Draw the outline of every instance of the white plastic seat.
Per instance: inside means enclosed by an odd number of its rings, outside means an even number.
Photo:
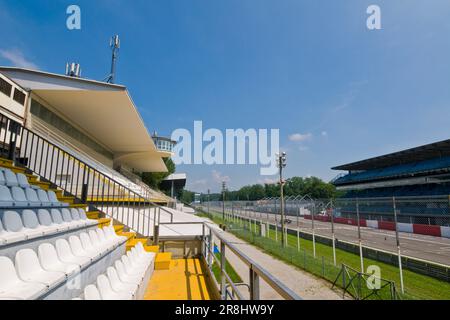
[[[90,230],[89,233],[88,233],[91,240],[91,242],[96,249],[100,251],[104,254],[108,253],[110,251],[114,248],[114,245],[111,243],[104,241],[98,236],[97,230]]]
[[[22,213],[22,219],[24,227],[26,228],[25,231],[28,239],[31,239],[44,236],[48,232],[50,233],[46,228],[41,226],[39,223],[37,216],[35,212],[31,210],[24,210]]]
[[[26,197],[25,193],[23,189],[19,187],[11,187],[11,194],[14,201],[14,206],[19,207],[27,207],[31,205],[31,204]]]
[[[97,236],[100,242],[106,245],[108,245],[111,247],[109,248],[114,248],[118,247],[119,243],[116,239],[111,239],[106,237],[103,229],[97,228],[99,229],[96,229]]]
[[[47,196],[51,205],[51,206],[56,207],[60,207],[69,206],[69,204],[62,202],[61,202],[58,200],[56,195],[54,191],[50,190],[47,191]]]
[[[97,257],[97,253],[92,251],[87,252],[84,248],[81,242],[80,238],[79,238],[75,236],[70,236],[69,239],[70,248],[71,248],[73,254],[77,257],[89,258],[91,262]]]
[[[87,254],[91,257],[95,259],[99,258],[103,255],[105,251],[101,250],[103,249],[94,245],[91,240],[88,234],[84,232],[79,235],[79,237],[80,241],[83,248]]]
[[[130,293],[126,292],[117,292],[112,289],[109,279],[104,275],[102,274],[97,277],[97,287],[103,300],[131,300],[134,298],[133,297]]]
[[[17,175],[16,173],[17,183],[18,181],[18,186],[25,189],[27,188],[31,188],[31,186],[28,181],[27,177],[23,174],[22,173],[18,173]]]
[[[65,275],[63,272],[45,271],[42,267],[39,261],[37,254],[33,250],[29,249],[22,249],[17,252],[15,259],[15,265],[18,276],[25,282],[35,282],[40,283],[46,285],[50,289],[54,288],[58,285],[65,280]]]
[[[3,170],[0,170],[0,185],[5,185],[6,183],[6,181],[4,175]]]
[[[29,300],[33,300],[38,298],[42,295],[47,291],[47,287],[44,285],[39,283],[25,282],[21,280],[18,276],[15,268],[13,262],[9,258],[5,257],[0,257],[0,299],[4,298],[8,299]]]
[[[24,189],[26,198],[29,203],[29,205],[34,207],[38,207],[42,206],[42,203],[38,197],[36,190],[33,189],[28,187]]]
[[[134,248],[138,254],[140,256],[144,256],[149,257],[146,259],[152,260],[155,258],[156,254],[152,252],[147,252],[144,247],[142,243],[140,242],[138,242]]]
[[[23,226],[22,220],[19,214],[15,211],[5,211],[2,216],[2,224],[5,231],[2,233],[1,237],[6,240],[7,243],[12,243],[27,240],[26,232]]]
[[[87,221],[87,225],[96,225],[98,224],[97,220],[89,219],[86,214],[85,210],[81,208],[78,208],[78,210],[81,220],[83,220]]]
[[[73,221],[77,221],[80,225],[85,226],[89,225],[87,224],[89,223],[85,220],[83,220],[81,219],[79,211],[75,208],[70,208],[70,210],[72,218]]]
[[[136,285],[141,286],[143,278],[139,275],[132,273],[128,273],[122,261],[121,260],[117,260],[114,264],[114,266],[121,281],[127,283],[131,283]]]
[[[127,239],[126,237],[117,235],[114,229],[114,227],[110,226],[103,228],[104,232],[105,232],[105,236],[108,238],[115,239],[120,243],[127,241]]]
[[[150,253],[139,251],[136,247],[136,246],[131,249],[132,254],[134,254],[137,260],[143,261],[144,262],[148,265],[152,264],[151,263],[154,259],[156,255],[154,253]]]
[[[132,263],[127,255],[123,255],[121,258],[121,260],[124,266],[126,271],[128,274],[140,276],[141,280],[141,282],[144,278],[146,270],[145,268],[139,265],[135,265]]]
[[[47,209],[39,209],[37,213],[37,217],[41,226],[45,228],[45,232],[47,235],[54,234],[64,231],[65,231],[64,228],[58,226],[57,224],[53,223],[50,213]]]
[[[1,221],[1,218],[0,220],[0,246],[5,245],[7,243],[6,236],[7,232],[4,230],[3,225]],[[5,238],[4,236],[5,234]]]
[[[65,223],[72,229],[76,229],[81,227],[85,225],[83,224],[78,221],[74,221],[71,214],[70,210],[66,208],[62,208],[61,211],[62,217]]]
[[[6,183],[6,186],[11,187],[15,187],[19,186],[19,184],[15,173],[12,171],[8,169],[4,169],[3,171]]]
[[[97,288],[96,286],[91,284],[91,285],[86,286],[84,290],[84,299],[87,300],[102,300],[100,293]]]
[[[11,195],[10,190],[7,186],[0,185],[0,205],[3,207],[13,207],[14,205],[14,200]]]
[[[81,268],[78,264],[69,263],[65,263],[60,260],[58,256],[57,252],[55,248],[52,244],[48,243],[44,243],[39,246],[38,251],[38,255],[40,263],[44,270],[49,271],[62,272],[66,275],[66,279],[72,275],[80,272]]]
[[[63,263],[70,264],[75,264],[80,266],[80,268],[84,268],[90,264],[91,263],[91,259],[87,257],[83,256],[75,256],[72,251],[71,247],[68,241],[64,239],[58,239],[55,245],[58,256],[58,257]]]
[[[38,197],[42,204],[42,206],[50,207],[51,205],[51,203],[46,192],[42,189],[38,189],[37,192]]]
[[[110,282],[111,287],[114,291],[119,292],[126,292],[132,295],[135,300],[137,292],[137,291],[139,287],[138,285],[121,281],[118,275],[116,270],[112,267],[108,267],[107,270],[106,274]]]
[[[58,226],[59,229],[63,231],[66,231],[71,229],[75,227],[74,226],[70,224],[68,224],[64,221],[60,210],[58,209],[51,209],[50,212],[53,223]]]
[[[2,222],[0,218],[0,246],[25,240],[26,236],[22,233],[10,232],[4,229]]]

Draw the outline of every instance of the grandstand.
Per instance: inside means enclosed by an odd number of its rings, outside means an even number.
[[[139,180],[138,172],[163,172],[167,170],[163,161],[171,152],[157,149],[125,87],[74,77],[17,68],[0,68],[0,270],[0,299],[143,299],[154,269],[169,270],[173,257],[167,240],[180,239],[184,241],[200,236],[202,227],[174,223],[200,222],[198,218],[172,208],[174,200],[158,191],[151,189]],[[153,245],[155,229],[158,234],[158,242]]]
[[[450,139],[414,148],[335,167],[331,169],[348,171],[348,173],[340,175],[331,182],[339,189],[345,192],[344,197],[340,200],[342,215],[355,215],[354,200],[358,198],[361,202],[359,210],[362,216],[369,219],[383,220],[392,220],[393,214],[392,199],[396,199],[399,221],[432,225],[449,225],[450,219],[449,197],[450,193]]]
[[[145,185],[138,176],[142,172],[167,172],[163,159],[171,155],[171,150],[161,137],[150,136],[126,87],[82,78],[76,75],[61,75],[19,68],[0,67],[0,300],[34,299],[135,300],[164,299],[224,299],[236,295],[235,288],[225,270],[225,251],[222,260],[214,262],[214,249],[220,242],[222,251],[229,245],[215,229],[172,198]],[[252,273],[251,296],[257,297],[259,276],[270,279],[263,269],[254,269],[243,253],[238,254]],[[269,284],[284,297],[295,298],[284,286],[270,280]],[[221,279],[217,280],[212,271],[213,263],[221,268]]]

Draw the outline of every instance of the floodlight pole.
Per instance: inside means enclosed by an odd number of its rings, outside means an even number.
[[[330,218],[331,220],[332,238],[333,256],[333,261],[335,266],[337,265],[336,258],[336,242],[335,237],[334,218],[334,213],[333,200],[331,200],[330,203],[331,210],[331,214]]]
[[[208,214],[210,214],[210,189],[208,189],[208,195],[207,210]]]
[[[285,211],[284,204],[284,183],[282,174],[283,172],[283,168],[286,167],[286,153],[284,152],[280,154],[279,153],[277,161],[279,169],[280,185],[280,199],[281,221],[281,238],[282,246],[284,247],[286,246],[285,231],[285,220],[284,216],[285,214],[284,209]]]
[[[396,201],[394,196],[393,198],[393,204],[394,214],[395,228],[396,240],[398,257],[398,261],[400,277],[401,292],[404,294],[404,287],[403,276],[402,263],[401,252],[399,235],[398,228],[397,212],[396,205]]]
[[[356,202],[356,207],[357,219],[358,237],[359,247],[360,259],[361,273],[364,273],[364,267],[363,252],[361,234],[360,218],[359,207],[359,200],[357,197]]]
[[[226,183],[224,180],[222,183],[222,201],[223,199],[222,204],[223,209],[222,218],[225,223],[225,195],[226,187]]]

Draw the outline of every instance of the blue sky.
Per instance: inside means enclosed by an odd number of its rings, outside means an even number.
[[[316,176],[330,181],[337,173],[329,169],[333,166],[389,152],[449,138],[450,124],[450,2],[446,0],[370,0],[281,0],[166,0],[26,1],[0,0],[0,64],[33,67],[50,72],[63,73],[67,61],[81,62],[84,77],[101,80],[107,76],[110,62],[109,37],[117,33],[122,37],[117,82],[127,85],[149,129],[168,136],[176,128],[192,129],[194,120],[202,120],[205,128],[280,128],[281,145],[288,153],[287,176]],[[232,189],[251,183],[269,181],[275,177],[259,176],[259,166],[183,166],[177,171],[189,173],[188,187],[197,191],[218,190],[224,178]],[[71,4],[80,5],[82,12],[82,30],[70,32],[66,27],[66,7]],[[382,30],[370,31],[366,28],[366,9],[371,4],[380,5],[382,14]]]

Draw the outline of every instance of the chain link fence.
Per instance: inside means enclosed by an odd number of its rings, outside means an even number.
[[[263,248],[270,253],[299,267],[333,282],[344,264],[362,274],[380,273],[378,277],[394,283],[401,297],[450,299],[450,224],[449,197],[415,197],[364,199],[313,199],[306,196],[285,198],[285,230],[281,230],[280,199],[274,198],[257,201],[210,202],[202,204],[202,210],[211,214],[239,237]],[[281,245],[283,231],[285,243]]]

